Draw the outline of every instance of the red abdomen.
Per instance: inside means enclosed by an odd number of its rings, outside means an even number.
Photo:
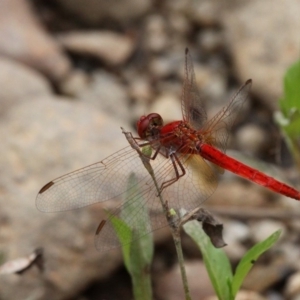
[[[295,189],[263,173],[240,162],[228,156],[222,152],[215,148],[207,144],[201,144],[200,147],[200,155],[207,160],[246,179],[250,180],[271,190],[297,200],[300,200],[300,193]]]

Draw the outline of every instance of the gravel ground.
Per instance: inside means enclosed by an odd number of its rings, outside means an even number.
[[[87,299],[132,299],[130,279],[123,266],[120,250],[101,253],[94,248],[94,234],[100,220],[104,218],[103,208],[115,204],[97,205],[64,213],[44,214],[36,210],[35,199],[40,187],[54,178],[103,159],[127,145],[119,126],[136,133],[136,121],[143,115],[152,112],[160,113],[166,122],[182,119],[180,100],[184,73],[184,50],[189,48],[193,62],[197,85],[209,118],[222,108],[242,84],[250,78],[254,81],[249,97],[230,132],[227,153],[296,187],[299,181],[299,174],[273,118],[282,94],[282,79],[288,66],[299,58],[300,1],[296,0],[285,2],[278,0],[253,1],[181,0],[169,1],[131,0],[116,1],[92,0],[60,0],[50,1],[2,0],[0,12],[0,152],[0,194],[0,250],[3,262],[26,256],[39,246],[44,248],[45,271],[41,273],[35,266],[23,274],[0,274],[0,299],[8,300],[29,299]],[[218,189],[204,205],[224,223],[224,239],[228,245],[224,249],[234,267],[249,248],[278,229],[283,229],[280,241],[257,261],[245,282],[239,299],[288,299],[295,300],[300,298],[299,203],[225,172],[219,179]],[[155,232],[156,250],[152,268],[155,299],[183,299],[174,247],[168,231],[163,229]],[[189,238],[183,235],[187,271],[193,299],[211,299],[214,294],[199,252]],[[112,177],[109,186],[117,185],[118,177]]]

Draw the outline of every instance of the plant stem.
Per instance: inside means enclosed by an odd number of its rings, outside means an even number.
[[[175,229],[171,230],[172,231],[172,235],[174,242],[178,258],[178,263],[179,263],[182,280],[184,289],[185,295],[186,300],[191,300],[191,298],[188,284],[186,272],[184,264],[184,260],[181,242],[180,232],[180,228]]]
[[[132,276],[133,289],[134,299],[137,300],[151,300],[152,298],[152,288],[150,274],[147,270],[141,270],[141,274],[133,274],[136,276]]]
[[[180,267],[181,276],[183,284],[185,296],[185,300],[191,300],[190,292],[189,290],[186,272],[184,264],[184,259],[182,249],[181,239],[180,234],[181,221],[176,212],[168,207],[168,202],[164,200],[162,195],[161,190],[158,184],[152,167],[150,163],[150,159],[152,150],[151,146],[145,146],[145,147],[139,145],[133,137],[130,132],[126,132],[123,128],[121,128],[123,133],[131,146],[135,150],[136,150],[144,166],[150,175],[155,185],[155,187],[163,209],[163,211],[168,222],[175,245],[176,250],[178,258],[178,262]],[[142,151],[140,148],[142,147]]]
[[[165,215],[169,225],[174,242],[177,254],[179,266],[180,266],[181,277],[182,279],[184,289],[185,297],[186,300],[191,300],[191,298],[188,284],[186,272],[184,262],[184,258],[182,248],[180,232],[180,224],[181,224],[178,220],[174,222],[174,215],[172,215],[168,207],[168,206],[167,202],[163,199],[162,195],[154,174],[153,169],[149,170],[149,167],[146,167],[153,180],[154,183]]]
[[[290,146],[290,149],[293,155],[295,161],[297,165],[298,170],[300,170],[300,159],[299,146],[296,139],[288,137],[286,140],[290,140],[288,141],[288,145]]]

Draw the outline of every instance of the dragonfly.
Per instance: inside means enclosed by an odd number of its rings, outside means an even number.
[[[54,179],[41,188],[36,199],[36,205],[39,210],[45,212],[59,212],[79,208],[97,203],[110,203],[108,218],[101,221],[95,236],[95,246],[99,250],[104,252],[120,245],[111,221],[113,217],[119,216],[131,199],[138,199],[135,203],[131,213],[124,221],[132,228],[139,226],[138,217],[145,206],[152,211],[149,224],[145,230],[149,233],[168,225],[162,211],[161,204],[158,200],[158,192],[140,155],[144,155],[149,161],[159,187],[159,193],[168,201],[168,206],[176,211],[182,209],[190,211],[198,207],[213,194],[217,186],[219,175],[227,170],[273,191],[300,201],[300,192],[294,188],[267,175],[225,154],[230,131],[236,118],[248,97],[252,80],[247,80],[226,105],[212,118],[208,120],[203,100],[197,88],[192,59],[188,49],[185,50],[185,69],[181,99],[182,120],[173,121],[164,125],[162,117],[156,113],[151,113],[146,116],[142,116],[137,122],[138,138],[130,134],[130,144],[101,161]],[[128,187],[128,178],[132,172],[137,176],[136,187],[132,188]],[[141,150],[150,147],[151,151],[147,154]]]

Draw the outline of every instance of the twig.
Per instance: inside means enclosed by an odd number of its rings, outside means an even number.
[[[177,214],[173,209],[168,207],[168,202],[164,200],[162,195],[161,190],[158,184],[152,167],[150,163],[150,159],[148,158],[152,155],[145,154],[143,153],[148,153],[149,149],[143,150],[145,149],[140,150],[140,148],[138,144],[132,136],[130,132],[126,132],[123,128],[121,128],[123,133],[131,146],[139,154],[140,158],[151,177],[154,183],[157,193],[157,195],[160,200],[163,210],[163,212],[168,222],[174,242],[178,258],[178,262],[180,267],[180,269],[184,290],[186,300],[191,300],[190,292],[189,290],[186,272],[184,264],[184,260],[181,242],[180,230],[181,224],[180,219]]]

